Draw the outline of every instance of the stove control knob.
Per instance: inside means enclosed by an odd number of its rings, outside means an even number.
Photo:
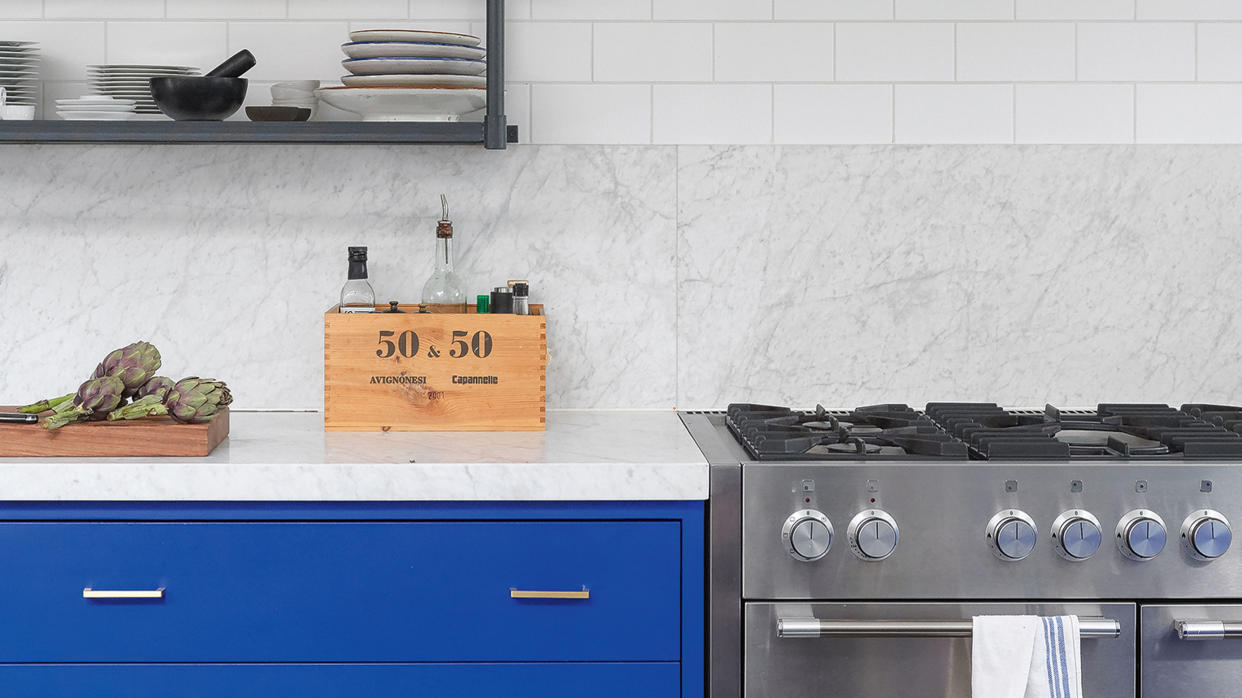
[[[1146,561],[1155,558],[1165,547],[1167,536],[1166,528],[1162,519],[1150,510],[1139,509],[1128,512],[1121,518],[1116,528],[1117,543],[1121,553],[1127,558],[1138,561]]]
[[[1181,525],[1181,536],[1183,543],[1193,558],[1202,561],[1214,560],[1225,554],[1230,546],[1232,534],[1228,520],[1219,512],[1208,509],[1194,511]]]
[[[1062,513],[1052,523],[1051,534],[1055,551],[1064,559],[1074,562],[1084,561],[1097,552],[1102,542],[1102,530],[1098,519],[1085,510],[1070,510]]]
[[[1009,509],[997,513],[989,522],[987,528],[987,538],[994,554],[1003,561],[1017,561],[1029,556],[1035,547],[1037,536],[1034,521],[1025,512],[1015,509]]]
[[[872,509],[861,512],[852,519],[847,529],[847,538],[852,552],[864,561],[881,561],[892,555],[898,545],[899,533],[895,520],[887,513],[881,510]]]
[[[831,521],[822,513],[815,510],[808,509],[795,512],[787,518],[782,528],[782,539],[791,556],[800,561],[813,561],[824,557],[832,546],[834,531]]]

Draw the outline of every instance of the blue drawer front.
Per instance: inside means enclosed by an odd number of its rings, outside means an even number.
[[[23,629],[0,634],[0,662],[228,662],[677,661],[680,657],[681,592],[680,523],[667,521],[447,522],[252,523],[2,523],[0,531],[0,627]],[[166,589],[163,600],[83,600],[86,587],[98,590]],[[588,600],[514,600],[509,590],[575,590],[585,586],[591,591]]]
[[[16,698],[147,698],[164,695],[179,698],[235,698],[254,697],[338,698],[352,696],[371,698],[408,698],[415,695],[431,698],[478,698],[482,697],[527,698],[676,698],[681,696],[679,667],[676,663],[594,664],[350,665],[0,665],[0,682],[5,696]]]

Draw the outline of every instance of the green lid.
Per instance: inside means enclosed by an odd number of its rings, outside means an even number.
[[[489,314],[490,296],[485,294],[477,295],[477,313],[482,314]]]

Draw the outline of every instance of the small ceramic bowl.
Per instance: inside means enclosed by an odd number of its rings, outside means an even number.
[[[251,121],[260,122],[291,122],[306,121],[311,117],[312,109],[281,106],[253,106],[246,108],[246,115]]]

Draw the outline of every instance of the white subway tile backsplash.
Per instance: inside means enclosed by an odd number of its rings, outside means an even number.
[[[1017,0],[1016,15],[1017,20],[1088,20],[1133,19],[1135,15],[1135,0]]]
[[[164,0],[44,0],[43,9],[45,19],[134,19],[163,18],[165,13]]]
[[[287,0],[166,0],[167,17],[173,19],[282,19],[287,17]]]
[[[38,19],[44,17],[44,6],[42,0],[6,0],[0,4],[0,21],[19,19]]]
[[[406,19],[409,15],[408,0],[350,0],[346,3],[339,0],[288,0],[288,16],[292,19],[334,19],[349,20],[361,17]]]
[[[1083,23],[1078,26],[1078,79],[1085,81],[1168,81],[1191,80],[1195,79],[1195,27],[1188,23],[1106,23]]]
[[[777,144],[846,144],[891,143],[893,136],[893,88],[889,85],[776,85],[774,89],[774,139]]]
[[[713,76],[712,32],[713,25],[706,23],[601,23],[594,26],[594,80],[605,82],[704,82],[711,81]]]
[[[893,0],[775,0],[774,9],[774,18],[780,20],[893,20]]]
[[[1046,85],[1015,85],[1016,121],[1015,141],[1019,143],[1130,143],[1134,141],[1134,87],[1130,85],[1068,84]]]
[[[506,25],[506,78],[515,81],[565,81],[588,82],[592,80],[591,25],[584,23],[528,23],[516,22]]]
[[[686,84],[682,85],[655,85],[653,89],[653,142],[669,144],[751,144],[770,143],[772,136],[772,85],[717,85]]]
[[[1169,84],[1165,85],[1137,85],[1136,139],[1138,143],[1242,143],[1242,85],[1196,84],[1183,85]]]
[[[1075,77],[1075,26],[1069,23],[962,23],[957,28],[957,80],[964,81],[1073,81]]]
[[[1242,3],[1237,0],[1137,0],[1137,19],[1158,19],[1181,20],[1195,19],[1210,20],[1235,20],[1242,19]]]
[[[1242,24],[1206,23],[1198,26],[1198,55],[1197,64],[1199,81],[1242,81]]]
[[[531,17],[536,20],[556,19],[573,20],[649,20],[652,16],[651,0],[593,0],[586,2],[579,0],[531,0]]]
[[[954,25],[945,23],[842,23],[836,27],[836,79],[840,81],[865,82],[900,81],[952,81],[954,77]]]
[[[641,144],[650,142],[652,111],[651,85],[607,85],[593,84],[571,85],[536,85],[532,86],[531,104],[533,125],[532,142],[562,144]]]
[[[720,81],[759,82],[829,82],[833,76],[833,24],[806,22],[802,23],[722,23],[715,26],[715,80]]]
[[[902,143],[1008,143],[1013,142],[1013,87],[1009,85],[897,85],[895,89],[895,142]]]
[[[1014,0],[895,0],[896,18],[900,20],[967,20],[1012,19],[1014,15]]]
[[[278,81],[304,79],[317,79],[323,81],[334,81],[347,72],[340,64],[344,57],[339,44],[348,41],[348,25],[344,22],[230,22],[228,26],[228,54],[247,48],[257,56],[257,66],[248,73],[249,78],[260,81]]]
[[[47,80],[81,81],[86,79],[86,65],[105,63],[105,22],[50,21],[0,21],[0,36],[7,40],[22,40],[40,42],[40,77]]]
[[[772,18],[772,0],[652,0],[654,18],[658,20],[752,20]]]
[[[226,22],[108,22],[107,27],[107,62],[115,64],[145,64],[191,66],[206,72],[227,58]]]

